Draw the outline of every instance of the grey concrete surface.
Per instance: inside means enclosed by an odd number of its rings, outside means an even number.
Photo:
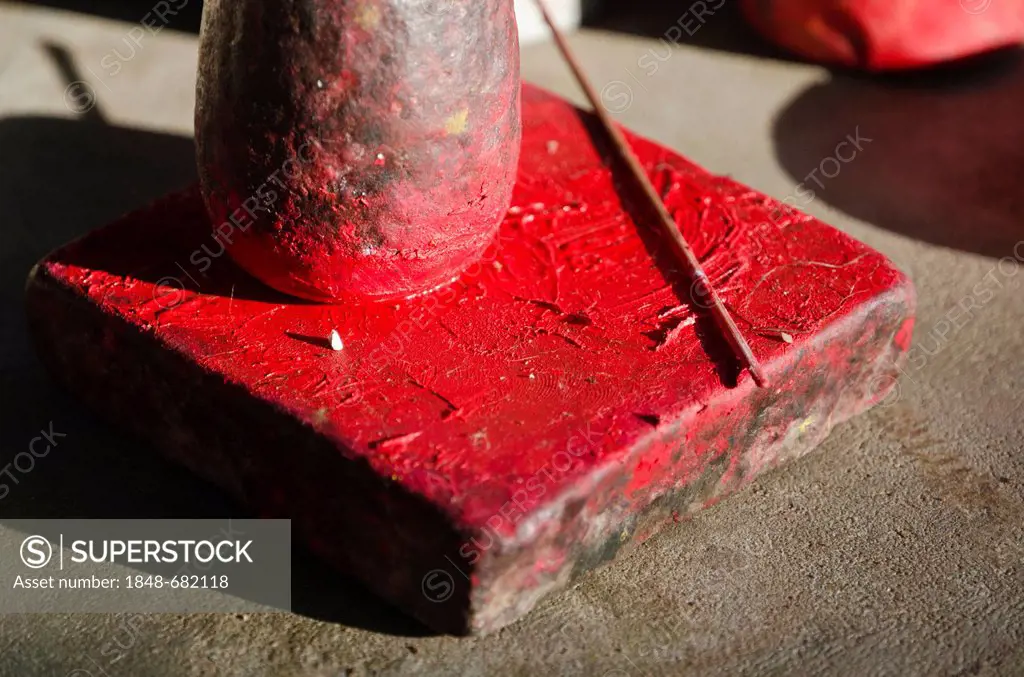
[[[919,294],[919,319],[912,359],[895,395],[871,413],[840,427],[818,452],[769,475],[744,492],[690,522],[671,526],[627,558],[542,603],[529,617],[489,638],[434,637],[354,586],[300,556],[295,568],[299,614],[125,616],[121,615],[0,616],[0,675],[216,676],[454,675],[1024,675],[1024,337],[1018,253],[1024,261],[1024,116],[1024,62],[1010,57],[939,76],[867,80],[699,39],[667,50],[657,39],[681,13],[629,34],[584,29],[571,40],[621,121],[708,166],[803,208],[887,253],[914,278]],[[15,4],[0,5],[0,311],[2,315],[2,464],[8,463],[48,421],[68,435],[0,500],[0,519],[27,516],[220,516],[236,510],[226,499],[93,418],[45,380],[25,336],[20,287],[30,264],[48,250],[190,179],[195,37],[169,29],[145,38],[132,57],[123,39],[133,25]],[[550,44],[524,50],[525,78],[581,102]],[[852,161],[822,165],[841,140],[858,130],[867,141]],[[100,105],[84,116],[73,112],[91,91]],[[730,33],[709,20],[704,37]]]

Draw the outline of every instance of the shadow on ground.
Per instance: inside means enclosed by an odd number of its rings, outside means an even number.
[[[147,23],[152,26],[165,26],[167,29],[198,34],[203,4],[202,0],[167,0],[161,3],[156,0],[143,2],[136,0],[21,0],[25,4],[29,4],[83,14],[87,14],[137,25],[149,14]]]
[[[1014,248],[1024,237],[1024,118],[1024,57],[1020,50],[1011,50],[912,75],[867,78],[840,74],[799,94],[776,118],[773,134],[778,160],[795,181],[815,193],[813,198],[797,189],[793,206],[804,207],[817,198],[859,219],[918,240],[993,257],[1014,256]],[[838,144],[859,130],[862,149],[849,161],[835,162]],[[845,145],[837,153],[848,159],[853,149]]]
[[[794,190],[792,203],[800,209],[816,198],[864,221],[919,240],[994,257],[1013,256],[1016,244],[1024,238],[1024,193],[1019,188],[1024,178],[1024,59],[1021,49],[1009,49],[905,75],[865,76],[843,69],[831,69],[831,79],[800,94],[778,115],[773,132],[778,161],[801,187]],[[763,41],[742,19],[735,0],[728,0],[701,23],[693,18],[693,3],[652,0],[641,8],[625,3],[610,3],[586,22],[589,27],[659,39],[649,50],[653,59],[677,44],[771,59],[798,61]],[[868,141],[853,161],[842,162],[836,175],[836,146],[858,131]],[[701,3],[702,11],[720,3]],[[848,146],[838,152],[849,158]]]
[[[647,0],[641,4],[606,0],[604,4],[587,12],[584,19],[584,27],[662,40],[663,45],[654,49],[663,49],[677,45],[687,45],[699,48],[781,60],[796,60],[761,38],[742,18],[737,0],[709,0],[703,2],[664,0]]]

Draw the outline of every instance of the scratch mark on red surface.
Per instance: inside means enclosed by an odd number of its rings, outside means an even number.
[[[761,277],[750,289],[747,295],[752,297],[764,282],[768,278],[778,271],[788,268],[805,266],[812,267],[816,266],[835,270],[839,270],[855,264],[869,254],[865,252],[850,260],[841,264],[833,264],[825,262],[809,260],[801,261],[795,261],[778,265],[765,272]]]
[[[543,329],[539,329],[538,334],[553,336],[562,339],[570,345],[580,349],[584,348],[581,344],[570,337],[558,332]]]
[[[561,268],[557,262],[557,254],[548,238],[544,238],[539,241],[541,241],[548,258],[549,269],[553,275],[554,291],[551,303],[557,306],[561,292]]]
[[[439,400],[447,406],[449,410],[442,415],[445,418],[459,411],[460,407],[436,390],[425,385],[406,372],[406,377],[412,385],[427,392]]]
[[[248,331],[251,326],[257,321],[270,319],[276,313],[289,306],[283,305],[275,305],[264,312],[254,316],[245,321],[239,328]]]
[[[436,320],[436,324],[439,326],[454,339],[460,344],[462,343],[462,337],[458,334],[442,320]]]
[[[514,296],[514,299],[537,306],[551,312],[561,315],[566,312],[555,302],[546,301],[541,299],[527,298],[518,296]]]
[[[529,356],[518,358],[514,358],[509,360],[509,362],[527,362],[547,355],[562,352],[558,350],[550,350],[539,353],[533,354]]]
[[[660,351],[675,342],[683,332],[684,329],[695,324],[696,318],[693,316],[679,322],[669,329],[661,340],[653,350]]]
[[[691,313],[690,305],[674,305],[666,308],[659,312],[657,316],[658,319],[667,319],[675,317],[681,314]]]
[[[370,442],[370,449],[379,449],[384,450],[389,449],[404,448],[410,443],[422,435],[422,431],[416,431],[408,433],[386,437]]]

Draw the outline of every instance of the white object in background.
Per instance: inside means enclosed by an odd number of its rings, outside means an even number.
[[[550,33],[536,5],[536,0],[515,0],[515,8],[519,32],[520,43],[524,45],[534,42],[546,41],[551,38]],[[583,0],[546,0],[546,5],[560,29],[570,31],[578,28],[581,22]]]

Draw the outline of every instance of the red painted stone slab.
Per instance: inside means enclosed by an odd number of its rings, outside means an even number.
[[[434,628],[454,632],[486,632],[513,621],[546,594],[678,516],[711,504],[765,469],[814,448],[835,424],[870,407],[889,391],[911,334],[914,297],[911,283],[882,255],[829,227],[638,137],[630,139],[768,372],[773,387],[758,390],[745,372],[739,378],[714,327],[686,301],[688,289],[655,237],[628,215],[577,109],[529,85],[523,91],[524,144],[515,201],[494,246],[454,284],[425,297],[383,304],[316,305],[280,297],[237,269],[212,240],[197,189],[170,196],[51,254],[35,268],[28,283],[28,308],[39,350],[55,374],[104,414],[156,443],[164,452],[271,516],[285,516],[324,557]],[[346,345],[337,353],[325,341],[334,327]]]

